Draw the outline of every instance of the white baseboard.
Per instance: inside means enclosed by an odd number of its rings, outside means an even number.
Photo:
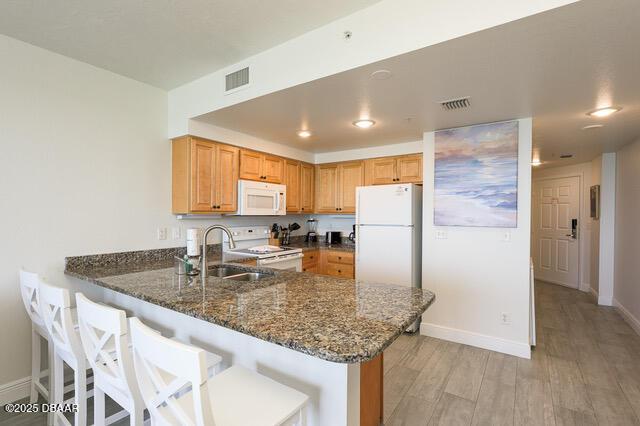
[[[14,402],[27,397],[30,395],[30,389],[31,377],[27,376],[18,380],[0,385],[0,405],[4,405],[8,403]]]
[[[590,283],[582,283],[579,288],[580,291],[586,292],[590,292],[591,288]]]
[[[531,348],[529,344],[499,338],[469,331],[451,328],[429,323],[422,322],[420,328],[420,334],[432,337],[469,345],[502,353],[512,355],[523,358],[530,359],[531,355]]]
[[[618,311],[628,324],[633,328],[636,333],[640,335],[640,320],[632,314],[619,302],[614,298],[613,300],[613,304]]]
[[[589,288],[589,292],[594,299],[597,304],[598,298],[598,292],[592,288]]]

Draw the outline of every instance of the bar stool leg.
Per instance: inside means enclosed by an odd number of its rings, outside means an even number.
[[[86,367],[82,363],[78,363],[77,369],[74,373],[75,397],[75,402],[78,406],[78,410],[75,414],[75,426],[86,426],[87,410],[87,394],[86,371]]]
[[[36,403],[38,400],[38,391],[36,385],[40,380],[41,366],[41,343],[40,336],[32,326],[32,352],[30,396],[30,403]]]
[[[94,426],[105,426],[105,394],[101,389],[94,385]]]

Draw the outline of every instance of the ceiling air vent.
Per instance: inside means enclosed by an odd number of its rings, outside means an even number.
[[[470,97],[461,97],[463,98],[452,99],[440,102],[440,104],[444,110],[456,110],[470,107]]]
[[[249,67],[247,67],[226,75],[225,90],[227,92],[239,88],[248,84],[249,82]]]

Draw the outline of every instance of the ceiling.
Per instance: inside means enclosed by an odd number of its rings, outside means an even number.
[[[240,0],[1,0],[0,5],[0,33],[161,88],[171,89],[244,59],[332,21],[375,3],[380,0]]]
[[[602,152],[614,150],[640,136],[640,51],[637,42],[640,38],[640,3],[636,0],[584,0],[564,7],[291,88],[215,111],[196,119],[312,152],[324,152],[419,140],[424,131],[530,116],[534,117],[534,156],[539,155],[545,166],[576,163],[590,160]],[[471,108],[444,112],[438,101],[471,95]],[[622,106],[622,111],[606,119],[593,119],[585,115],[587,111],[610,104]],[[350,123],[362,116],[369,116],[377,122],[373,128],[361,131]],[[390,69],[392,78],[377,81],[370,77],[372,71]],[[305,127],[313,132],[312,138],[300,139],[296,133]],[[581,130],[584,126],[596,123],[605,124],[601,129]],[[566,153],[574,154],[572,159],[560,160],[559,156]]]

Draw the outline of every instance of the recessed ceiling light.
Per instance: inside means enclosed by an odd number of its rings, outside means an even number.
[[[589,125],[582,127],[582,130],[596,129],[604,127],[602,124],[592,124],[594,125]]]
[[[367,129],[371,127],[375,124],[375,121],[374,121],[370,119],[362,119],[360,120],[354,121],[352,124],[357,127],[364,129]]]
[[[391,71],[384,69],[380,69],[382,70],[373,71],[375,72],[371,73],[370,77],[375,80],[385,80],[389,79],[392,75]]]
[[[618,112],[623,108],[619,107],[615,107],[611,106],[610,107],[600,108],[589,112],[586,114],[593,117],[602,118],[607,117],[617,112]]]
[[[531,165],[534,167],[540,166],[543,163],[538,159],[534,159],[533,161],[532,159]]]
[[[313,134],[308,130],[302,130],[297,133],[299,137],[303,138],[307,138],[311,136]]]

